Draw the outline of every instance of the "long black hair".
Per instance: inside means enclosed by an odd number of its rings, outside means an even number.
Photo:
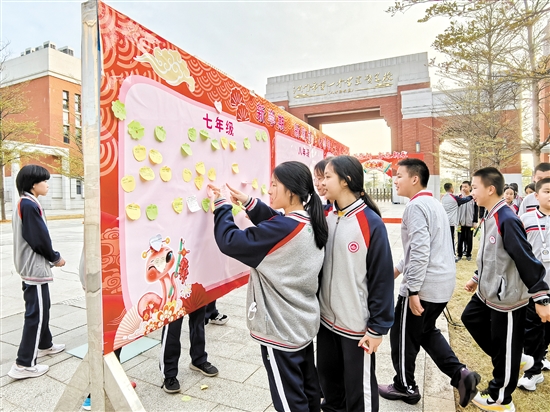
[[[352,192],[363,200],[367,206],[380,216],[382,215],[377,205],[365,191],[364,186],[364,175],[363,168],[360,162],[353,156],[342,155],[330,159],[327,165],[331,165],[331,166],[340,179],[346,182],[351,192]]]
[[[304,205],[304,209],[309,213],[314,234],[315,241],[318,248],[321,249],[326,245],[328,238],[328,228],[321,199],[315,191],[311,172],[305,164],[295,161],[288,161],[280,164],[274,169],[273,174],[276,179],[280,182],[293,194],[297,196]]]

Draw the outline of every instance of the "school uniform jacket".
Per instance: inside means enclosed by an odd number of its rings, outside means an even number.
[[[527,305],[530,297],[536,301],[546,297],[549,292],[549,285],[544,281],[545,275],[545,269],[541,262],[535,258],[531,245],[528,241],[525,230],[521,221],[511,208],[507,206],[505,201],[501,200],[490,210],[482,222],[480,245],[477,259],[478,273],[472,279],[478,283],[477,294],[484,303],[493,309],[503,312],[511,311]]]
[[[367,207],[363,200],[359,199],[344,209],[338,211],[337,204],[328,214],[327,219],[329,231],[319,295],[322,325],[347,338],[359,340],[366,334],[375,337],[386,334],[393,324],[394,314],[393,296],[394,284],[392,257],[386,229],[382,220],[374,211]]]
[[[458,211],[458,226],[473,227],[478,221],[478,207],[475,201],[472,199],[467,202],[459,206]]]
[[[241,230],[234,223],[231,205],[226,203],[224,199],[217,199],[215,203],[215,238],[221,252],[251,267],[247,296],[247,324],[252,337],[263,345],[284,351],[297,351],[307,346],[317,334],[320,324],[320,314],[317,296],[319,274],[323,263],[325,250],[317,248],[308,213],[304,211],[294,212],[284,216],[269,207],[258,199],[250,199],[244,204],[246,212],[256,226]]]
[[[24,193],[13,212],[12,222],[14,243],[13,250],[14,266],[24,282],[30,284],[40,284],[54,281],[50,263],[57,263],[61,258],[59,253],[53,250],[50,236],[46,223],[45,215],[39,202],[31,193]]]
[[[545,240],[547,249],[550,249],[550,238],[549,234],[550,226],[550,216],[545,215],[539,209],[528,212],[520,217],[526,231],[528,241],[531,245],[534,256],[544,265],[546,273],[544,281],[550,286],[550,262],[543,262],[542,257],[543,243],[541,233]]]
[[[450,226],[457,226],[459,223],[459,216],[458,207],[472,200],[472,197],[470,196],[462,198],[455,195],[451,193],[446,193],[441,199],[441,203],[447,214]]]
[[[539,206],[539,202],[536,197],[534,192],[525,197],[519,206],[519,210],[517,214],[520,216],[526,213],[534,210]]]

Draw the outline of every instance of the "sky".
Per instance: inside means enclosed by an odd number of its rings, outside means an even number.
[[[440,19],[425,23],[416,23],[423,14],[423,8],[419,7],[393,17],[384,11],[394,3],[390,1],[232,1],[203,1],[105,1],[108,5],[127,15],[187,52],[200,58],[226,73],[241,84],[263,96],[268,77],[338,66],[428,51],[429,58],[436,56],[431,46],[437,33],[441,33],[448,25],[448,20]],[[68,46],[74,49],[76,56],[80,56],[80,1],[50,1],[0,0],[0,41],[9,43],[10,57],[16,57],[28,47],[35,47],[48,40],[59,46]],[[387,151],[391,149],[389,129],[383,120],[324,126],[324,132],[350,146],[352,153]],[[432,75],[432,86],[437,79]]]

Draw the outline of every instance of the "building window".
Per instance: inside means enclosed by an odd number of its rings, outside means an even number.
[[[78,195],[82,195],[82,181],[80,180],[76,180],[76,194]]]
[[[81,97],[79,94],[75,94],[74,99],[75,109],[75,113],[81,113]]]
[[[81,144],[82,134],[82,129],[79,127],[77,127],[75,133],[75,139],[77,142],[77,144]]]
[[[63,142],[67,144],[71,143],[70,142],[70,129],[68,125],[64,125],[63,128]]]
[[[69,123],[69,112],[67,111],[63,111],[63,123],[64,127],[66,124],[68,127]]]
[[[63,110],[69,110],[69,92],[67,91],[63,91]]]

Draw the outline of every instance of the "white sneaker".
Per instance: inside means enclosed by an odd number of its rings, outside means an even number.
[[[472,401],[476,406],[482,410],[487,411],[494,411],[515,412],[515,407],[512,401],[508,404],[499,404],[491,398],[487,391],[481,391],[483,392],[478,392],[476,396],[474,397]]]
[[[210,319],[210,323],[217,325],[223,325],[227,323],[229,319],[228,320],[228,316],[220,313],[213,319]]]
[[[64,350],[65,348],[65,344],[52,344],[52,346],[48,349],[40,349],[39,348],[37,358],[42,357],[48,355],[52,355],[60,352]]]
[[[518,387],[531,391],[535,391],[536,389],[536,385],[543,382],[544,381],[544,377],[541,372],[541,374],[535,375],[530,376],[525,374],[518,380],[517,387]]]
[[[534,364],[534,359],[532,356],[522,353],[521,357],[519,374],[523,374],[526,371],[532,368]]]
[[[21,379],[38,377],[44,374],[49,370],[49,366],[45,365],[40,365],[38,364],[33,367],[19,367],[15,364],[13,364],[9,372],[8,371],[8,376],[14,379]]]
[[[550,371],[550,362],[547,358],[543,358],[542,361],[542,370],[545,371]]]

